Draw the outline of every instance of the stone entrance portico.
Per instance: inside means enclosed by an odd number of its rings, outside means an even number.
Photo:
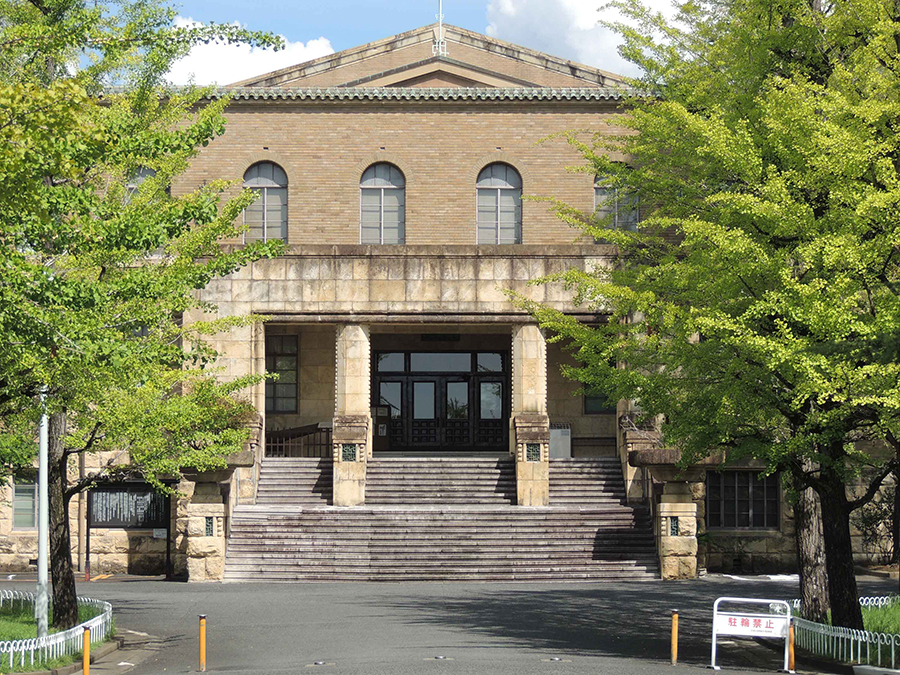
[[[371,410],[377,403],[372,391],[372,329],[368,324],[337,324],[335,331],[335,413],[333,421],[333,503],[337,506],[357,506],[365,503],[366,464],[373,454],[373,423]],[[547,411],[547,355],[546,342],[540,329],[535,324],[521,323],[510,328],[511,394],[509,454],[515,459],[519,506],[544,506],[548,505],[549,418]],[[479,414],[467,402],[464,414],[470,417]],[[503,449],[495,446],[483,449],[496,451]]]

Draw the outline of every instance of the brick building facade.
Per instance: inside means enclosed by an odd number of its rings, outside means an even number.
[[[703,568],[790,569],[795,565],[790,511],[777,487],[756,485],[755,473],[744,472],[714,486],[716,528],[707,531],[705,468],[683,477],[666,466],[631,466],[645,439],[619,422],[628,412],[626,403],[610,404],[562,377],[559,367],[570,359],[506,294],[511,290],[592,322],[605,318],[577,304],[560,282],[529,286],[529,281],[570,268],[597,269],[613,264],[615,249],[586,238],[559,220],[546,203],[526,198],[553,196],[589,213],[597,206],[593,175],[565,170],[582,161],[575,149],[552,135],[571,130],[607,131],[629,92],[620,77],[455,27],[443,26],[446,54],[440,53],[440,27],[429,26],[232,85],[226,134],[203,151],[172,187],[174,197],[215,179],[232,179],[258,191],[261,199],[246,212],[247,237],[283,237],[289,248],[279,259],[260,261],[206,287],[201,297],[217,305],[219,316],[256,313],[269,317],[262,325],[235,329],[216,340],[223,377],[275,371],[280,377],[249,392],[261,416],[254,440],[223,472],[189,476],[171,513],[175,569],[193,580],[307,578],[317,566],[324,578],[385,578],[375,563],[375,538],[326,542],[319,554],[301,551],[275,533],[293,529],[295,543],[327,520],[333,525],[364,516],[366,530],[402,540],[459,527],[469,506],[468,524],[493,523],[497,513],[545,535],[547,554],[538,561],[513,535],[477,550],[455,541],[446,565],[439,554],[384,558],[423,578],[597,578],[641,576],[691,577]],[[93,532],[92,560],[94,571],[154,571],[163,561],[164,543],[145,531],[112,530]],[[14,523],[13,510],[27,510],[27,485],[0,512],[0,565],[9,570],[25,567],[36,545],[26,517]],[[588,538],[588,547],[552,548],[565,537]],[[397,529],[397,520],[409,522],[430,513],[420,530]],[[83,512],[73,503],[73,532],[83,532]],[[520,546],[492,559],[489,547]],[[539,529],[556,517],[560,528]]]

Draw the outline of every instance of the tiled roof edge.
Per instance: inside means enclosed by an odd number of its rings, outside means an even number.
[[[645,95],[631,88],[442,88],[396,88],[384,87],[372,88],[354,87],[306,88],[240,87],[216,89],[209,97],[216,98],[229,94],[235,99],[254,100],[280,99],[287,100],[569,100],[581,101],[602,100],[615,100]]]

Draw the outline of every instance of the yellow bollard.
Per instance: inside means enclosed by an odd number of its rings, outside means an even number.
[[[199,615],[199,672],[206,672],[206,615]]]
[[[794,631],[794,626],[793,619],[791,619],[789,627],[789,640],[788,663],[788,671],[792,674],[795,670],[795,654]]]
[[[84,675],[89,675],[90,671],[90,658],[91,636],[90,628],[85,627],[83,635],[83,671]]]
[[[678,628],[679,614],[677,609],[673,609],[672,612],[671,641],[671,665],[677,665],[678,647]]]

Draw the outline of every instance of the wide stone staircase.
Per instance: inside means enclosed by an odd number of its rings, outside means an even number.
[[[367,464],[366,504],[371,505],[452,505],[456,504],[508,506],[516,503],[516,487],[515,464],[511,458],[443,457],[424,458],[375,458]]]
[[[551,507],[515,507],[515,467],[508,459],[446,458],[375,458],[367,468],[367,504],[361,507],[337,508],[325,505],[325,485],[330,494],[331,460],[266,458],[262,465],[256,505],[237,507],[231,519],[225,570],[225,581],[426,581],[480,580],[515,581],[642,580],[658,577],[658,565],[648,509],[623,504],[624,484],[612,461],[554,460],[551,464]]]
[[[331,503],[333,477],[331,458],[296,458],[268,457],[263,461],[260,471],[256,503],[260,506],[303,506],[326,505]]]
[[[602,458],[570,459],[551,459],[549,465],[550,505],[600,506],[623,503],[626,496],[620,460],[616,457]]]

